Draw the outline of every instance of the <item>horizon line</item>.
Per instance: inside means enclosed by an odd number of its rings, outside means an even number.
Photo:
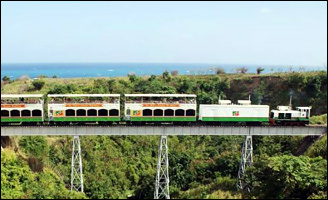
[[[326,63],[322,63],[321,65],[307,64],[239,64],[225,63],[205,62],[1,62],[1,65],[12,64],[202,64],[221,65],[232,65],[259,66],[282,66],[289,67],[293,66],[304,67],[327,67]]]

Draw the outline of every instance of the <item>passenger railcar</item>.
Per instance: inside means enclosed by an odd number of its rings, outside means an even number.
[[[21,95],[17,94],[15,95],[1,95],[1,123],[36,123],[44,121],[44,104],[43,95],[39,94]]]
[[[120,121],[120,94],[52,94],[48,96],[48,118],[50,122],[112,122],[116,122]]]
[[[125,103],[124,120],[130,122],[196,122],[196,113],[197,107],[196,98],[197,96],[193,94],[125,94]]]

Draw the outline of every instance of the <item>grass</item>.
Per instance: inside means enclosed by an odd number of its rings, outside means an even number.
[[[312,116],[310,120],[310,124],[327,124],[327,114],[323,114],[325,115],[316,116]]]

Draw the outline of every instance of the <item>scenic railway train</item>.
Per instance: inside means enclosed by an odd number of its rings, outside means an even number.
[[[192,124],[221,125],[243,125],[248,126],[271,125],[276,125],[303,126],[309,124],[310,114],[311,107],[296,107],[296,111],[289,106],[278,106],[277,110],[270,110],[269,105],[252,105],[250,100],[239,100],[235,105],[229,100],[219,100],[218,104],[200,104],[197,110],[197,96],[193,94],[125,94],[122,98],[120,94],[50,94],[46,96],[39,94],[27,94],[17,95],[1,94],[1,125],[77,125],[94,124],[105,125],[118,124],[135,125],[158,124],[192,125]]]

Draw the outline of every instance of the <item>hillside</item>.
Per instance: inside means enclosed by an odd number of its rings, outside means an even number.
[[[138,137],[134,136],[85,136],[81,138],[84,169],[85,189],[85,194],[69,193],[71,152],[72,137],[11,137],[5,150],[1,152],[1,198],[128,198],[153,198],[156,165],[159,137],[151,136]],[[244,193],[236,190],[236,181],[240,158],[240,154],[243,137],[221,136],[169,136],[170,190],[172,198],[226,198],[230,199],[253,198],[327,198],[327,136],[316,142],[304,155],[297,157],[291,154],[298,149],[303,137],[253,137],[254,149],[254,167],[247,172],[253,174],[253,189],[251,193]],[[45,94],[54,93],[193,93],[198,95],[198,103],[216,103],[219,97],[231,100],[235,102],[240,99],[247,99],[250,94],[254,103],[268,104],[273,108],[279,105],[289,105],[289,94],[293,92],[293,106],[313,106],[312,115],[327,114],[327,72],[310,72],[308,73],[288,73],[263,75],[241,74],[229,74],[205,76],[175,76],[165,73],[161,76],[139,77],[132,75],[120,78],[81,78],[77,79],[43,78],[37,80],[45,83],[39,91],[30,79],[2,82],[1,93],[40,93]],[[326,115],[311,118],[313,124],[327,123]]]
[[[220,95],[222,99],[229,99],[236,103],[239,99],[248,99],[250,94],[253,104],[265,104],[274,109],[277,105],[288,105],[290,94],[293,94],[293,106],[297,106],[312,105],[312,115],[319,115],[327,113],[327,71],[320,72],[284,73],[258,75],[254,74],[227,74],[217,75],[187,76],[173,76],[169,73],[165,73],[161,76],[141,77],[130,75],[128,77],[112,78],[76,78],[72,79],[52,78],[40,78],[38,81],[44,82],[44,86],[42,86],[40,90],[33,85],[33,79],[20,79],[13,81],[1,82],[1,94],[40,93],[44,94],[53,93],[116,93],[120,94],[129,93],[190,93],[198,95],[198,103],[217,103]]]

